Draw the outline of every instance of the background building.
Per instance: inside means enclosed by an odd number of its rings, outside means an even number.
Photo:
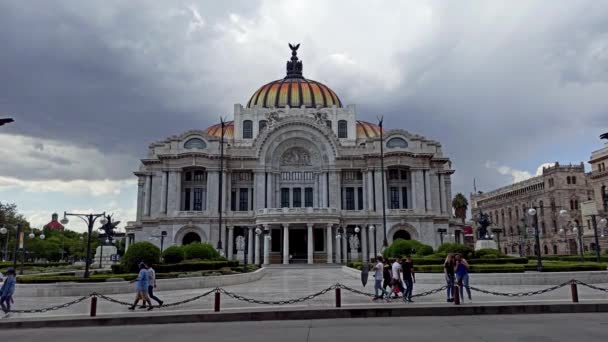
[[[148,154],[135,174],[139,180],[136,222],[128,223],[127,230],[130,243],[166,233],[163,246],[186,244],[197,241],[216,243],[222,241],[222,252],[233,259],[242,245],[242,236],[250,242],[247,249],[249,262],[263,258],[265,263],[315,262],[328,263],[367,258],[374,253],[374,245],[380,252],[385,232],[389,244],[396,238],[416,239],[433,246],[439,245],[438,229],[455,230],[448,225],[451,217],[451,161],[443,155],[440,143],[400,129],[384,130],[384,141],[380,140],[380,126],[359,120],[354,105],[344,106],[335,92],[324,84],[303,78],[303,66],[296,53],[297,47],[293,47],[285,78],[265,84],[253,93],[246,106],[234,105],[234,120],[225,123],[225,142],[221,150],[222,124],[217,124],[203,130],[192,130],[150,145]],[[380,152],[382,143],[384,150],[385,180],[383,189]],[[257,236],[252,227],[268,232],[270,239]],[[383,226],[383,193],[386,207],[386,226]],[[361,227],[357,234],[354,227]]]
[[[496,240],[500,239],[501,251],[506,254],[519,255],[534,255],[534,233],[532,220],[527,213],[528,209],[532,207],[537,208],[542,255],[566,255],[579,253],[578,235],[573,233],[573,227],[583,227],[585,236],[583,240],[586,250],[592,242],[593,233],[589,226],[581,218],[580,204],[593,196],[593,191],[586,176],[583,163],[579,165],[562,165],[555,163],[553,167],[543,168],[542,175],[485,193],[471,194],[472,213],[474,216],[480,212],[489,214],[492,222],[490,231],[500,229],[501,233],[496,233]],[[560,217],[559,212],[563,209],[569,213],[566,217]]]

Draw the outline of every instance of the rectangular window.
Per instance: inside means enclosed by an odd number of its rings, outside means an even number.
[[[256,198],[254,196],[254,188],[251,188],[251,198],[252,200],[250,202],[250,210],[253,211],[254,209],[254,200],[252,199]]]
[[[404,187],[402,189],[402,207],[403,209],[407,209],[408,207],[407,189],[408,188]]]
[[[189,171],[185,173],[185,181],[191,181],[192,179],[192,172]]]
[[[201,211],[204,209],[202,208],[203,202],[203,193],[202,188],[194,188],[193,195],[193,211]]]
[[[237,195],[236,190],[232,190],[231,193],[231,199],[230,210],[232,211],[236,211],[236,205]]]
[[[390,194],[390,199],[389,201],[390,209],[399,209],[399,189],[396,187],[391,187],[389,192]]]
[[[305,188],[305,207],[313,207],[313,189],[312,187],[309,187]]]
[[[346,190],[346,210],[354,210],[355,208],[354,188],[352,187],[347,187]]]
[[[407,171],[405,170],[401,170],[401,180],[407,180]]]
[[[346,138],[348,137],[347,128],[347,121],[343,120],[339,120],[341,121],[338,121],[338,138]]]
[[[321,252],[325,251],[325,230],[323,229],[313,229],[314,249],[315,252]]]
[[[394,169],[390,169],[388,172],[388,179],[391,180],[399,180],[399,170]]]
[[[288,188],[281,188],[281,207],[284,208],[288,208],[289,206],[289,195],[290,189]]]
[[[246,188],[240,188],[239,191],[239,211],[247,211],[248,209],[248,189]]]
[[[281,252],[282,239],[281,238],[281,230],[279,229],[271,229],[271,252]]]
[[[358,191],[358,210],[363,210],[363,188],[361,187],[359,187],[357,191]]]
[[[193,180],[198,182],[202,181],[206,181],[206,173],[203,171],[194,171],[194,178]]]
[[[188,211],[190,211],[191,205],[191,189],[189,188],[185,188],[184,191],[184,203],[183,210]]]
[[[298,208],[301,207],[301,188],[293,188],[293,206],[294,208]]]

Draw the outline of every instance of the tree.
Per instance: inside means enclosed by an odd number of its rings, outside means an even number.
[[[468,201],[465,196],[461,193],[457,193],[454,198],[452,202],[452,207],[454,208],[455,216],[456,218],[460,218],[462,221],[462,223],[464,223],[466,218],[466,215],[468,207]]]

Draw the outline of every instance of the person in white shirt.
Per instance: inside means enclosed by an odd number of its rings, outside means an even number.
[[[374,284],[375,296],[373,300],[381,299],[386,293],[382,286],[383,278],[383,274],[384,266],[383,261],[384,261],[382,257],[377,257],[377,262],[375,266],[374,267],[374,277],[375,279]],[[380,290],[382,294],[378,295],[378,294],[378,290]]]
[[[150,299],[154,299],[159,305],[160,308],[163,304],[163,301],[154,295],[154,288],[156,288],[156,274],[154,269],[153,269],[151,265],[146,264],[146,268],[148,273],[148,277],[149,281],[148,286],[148,295]]]
[[[401,293],[404,293],[404,289],[403,284],[401,278],[402,267],[401,264],[401,259],[399,256],[392,265],[391,268],[392,268],[391,277],[392,277],[391,282],[391,286],[392,284],[391,290],[388,295],[388,298],[392,298],[391,297],[397,287]]]

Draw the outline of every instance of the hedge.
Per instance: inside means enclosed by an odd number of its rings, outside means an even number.
[[[210,244],[206,243],[193,243],[183,246],[182,248],[184,252],[185,259],[190,260],[194,259],[207,260],[213,260],[219,258],[220,256],[219,252]]]
[[[68,262],[50,262],[46,263],[38,262],[27,262],[23,265],[26,267],[54,267],[67,266],[72,265]],[[14,266],[12,261],[6,261],[4,262],[0,262],[0,268],[6,268]],[[21,262],[18,262],[16,266],[21,267]]]
[[[384,251],[383,255],[390,258],[401,257],[411,254],[414,254],[418,256],[423,256],[432,254],[433,250],[431,246],[425,245],[418,241],[414,240],[409,240],[397,239]]]
[[[466,245],[462,244],[450,243],[445,243],[440,246],[437,250],[438,253],[447,254],[447,253],[460,254],[466,259],[471,259],[474,254],[474,250],[470,247]]]
[[[239,266],[239,261],[234,261],[221,260],[217,261],[202,261],[184,262],[176,264],[167,264],[155,265],[154,268],[158,273],[181,272],[199,271],[210,270],[218,270],[222,268],[226,267],[230,268]]]
[[[581,259],[580,256],[576,256],[572,255],[573,256],[544,256],[543,255],[542,260],[553,261],[559,261],[576,262],[580,262]],[[594,256],[584,256],[583,260],[585,261],[583,262],[596,262],[597,258]],[[601,262],[608,262],[608,256],[601,256],[600,259]],[[532,261],[536,261],[536,256],[529,256],[528,259]]]
[[[159,262],[160,256],[160,249],[151,243],[146,241],[138,242],[131,245],[123,257],[121,263],[121,270],[128,272],[138,272],[138,263],[143,262],[149,264],[155,264]]]
[[[182,262],[185,258],[185,254],[184,249],[180,246],[173,245],[175,246],[171,246],[165,250],[164,250],[162,254],[164,263],[173,264]]]
[[[511,264],[528,264],[529,260],[524,257],[504,257],[500,258],[478,259],[467,260],[469,264],[473,265],[483,265],[490,264],[494,265]]]
[[[524,265],[516,264],[506,264],[502,265],[470,265],[470,273],[519,273],[524,272]],[[421,266],[416,266],[414,271],[421,273],[443,273],[444,269],[443,265],[423,265]]]
[[[94,283],[105,282],[109,279],[122,279],[125,281],[135,280],[139,274],[133,273],[127,273],[125,274],[109,274],[91,275],[90,278],[85,278],[73,276],[43,275],[35,276],[37,275],[18,277],[16,282],[26,284],[41,284],[67,282],[88,283]],[[175,272],[171,273],[157,274],[157,279],[170,279],[179,277],[182,273]],[[207,273],[212,273],[210,272],[202,272],[203,277]]]
[[[559,264],[549,263],[542,265],[542,272],[565,272],[588,271],[606,271],[606,265],[599,263],[581,263],[563,264]],[[536,263],[531,263],[524,266],[527,271],[536,271]]]

